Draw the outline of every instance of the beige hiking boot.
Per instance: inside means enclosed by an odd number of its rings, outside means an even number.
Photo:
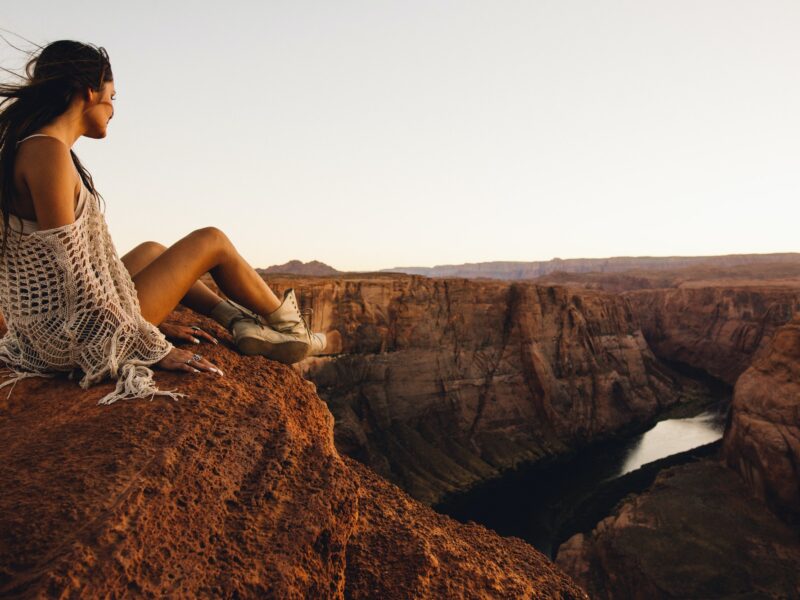
[[[232,332],[234,341],[241,352],[247,355],[261,355],[286,364],[292,364],[300,361],[308,355],[320,352],[325,348],[326,342],[324,334],[311,334],[303,317],[298,309],[293,289],[288,289],[285,294],[281,306],[266,319],[229,300],[225,300],[212,310],[210,316]]]
[[[310,328],[310,318],[312,311],[308,309],[301,312],[298,307],[294,290],[290,288],[285,291],[282,303],[278,309],[268,315],[267,320],[268,325],[278,332],[308,340],[310,347],[307,355],[313,355],[321,353],[326,348],[326,334],[312,332]],[[303,314],[310,316],[308,322]]]

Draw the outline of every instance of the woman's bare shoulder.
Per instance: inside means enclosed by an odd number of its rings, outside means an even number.
[[[64,143],[54,137],[46,136],[38,136],[27,140],[18,146],[15,163],[15,171],[26,178],[30,177],[67,175],[72,176],[74,171],[70,150]]]
[[[23,199],[28,193],[41,229],[56,227],[74,222],[75,195],[78,183],[78,176],[73,163],[69,148],[62,142],[55,138],[42,136],[26,140],[18,149],[15,164],[15,178]]]

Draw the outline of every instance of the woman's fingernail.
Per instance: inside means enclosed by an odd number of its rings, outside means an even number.
[[[196,344],[199,344],[200,343],[199,339],[195,338],[192,338],[192,342]]]
[[[219,375],[224,377],[224,373],[221,371],[223,370],[217,369],[217,371]]]
[[[216,338],[212,338],[212,340],[214,344],[218,344],[218,340]]]

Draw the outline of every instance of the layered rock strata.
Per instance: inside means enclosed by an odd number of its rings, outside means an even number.
[[[662,408],[698,395],[699,391],[659,362],[650,352],[628,303],[616,296],[598,292],[493,281],[439,280],[420,277],[382,275],[331,279],[303,279],[269,278],[270,284],[279,291],[293,285],[300,290],[301,305],[314,308],[314,328],[329,332],[331,356],[308,359],[302,369],[314,381],[336,417],[336,447],[375,469],[419,499],[432,503],[522,462],[562,453],[649,422]]]
[[[791,523],[800,526],[800,318],[777,330],[766,350],[738,379],[735,386],[730,425],[726,431],[724,439],[724,452],[727,463],[741,474],[751,490],[777,513]]]
[[[626,598],[646,600],[673,598],[800,598],[800,543],[795,530],[781,521],[750,494],[738,475],[715,459],[704,459],[697,462],[663,470],[649,489],[622,502],[612,515],[601,521],[590,533],[573,536],[559,548],[556,563],[575,578],[595,598]]]
[[[800,310],[800,287],[756,286],[732,287],[712,286],[706,287],[632,291],[621,295],[630,303],[646,339],[656,356],[699,368],[732,386],[778,328],[790,321]]]
[[[226,377],[159,372],[157,385],[189,394],[186,398],[120,401],[107,407],[96,405],[111,383],[84,391],[66,378],[25,380],[0,396],[0,592],[3,597],[119,597],[436,598],[475,597],[586,598],[583,592],[541,554],[518,539],[502,538],[477,524],[462,525],[427,508],[355,461],[339,456],[333,444],[333,418],[311,386],[291,369],[259,357],[242,357],[228,348],[229,338],[215,330],[227,343],[200,350],[226,372]],[[178,318],[186,324],[197,321],[185,313]]]

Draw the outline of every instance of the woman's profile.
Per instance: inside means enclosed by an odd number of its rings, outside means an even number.
[[[264,281],[239,254],[226,235],[212,226],[192,232],[168,248],[154,242],[144,242],[120,258],[114,248],[91,176],[71,148],[79,137],[106,138],[107,126],[114,113],[115,88],[109,57],[103,48],[64,39],[47,45],[29,60],[23,82],[0,84],[0,207],[3,217],[0,252],[0,306],[8,331],[0,340],[0,358],[13,373],[3,386],[25,377],[66,371],[83,373],[80,383],[84,388],[106,377],[117,377],[116,389],[99,401],[106,404],[122,398],[177,394],[156,389],[149,366],[192,372],[223,373],[200,355],[173,346],[166,338],[216,341],[197,327],[187,328],[164,321],[179,303],[203,315],[210,316],[232,332],[235,344],[244,354],[259,354],[290,365],[325,348],[325,335],[311,332],[290,289],[279,300]],[[198,280],[208,272],[227,298],[222,298]]]

